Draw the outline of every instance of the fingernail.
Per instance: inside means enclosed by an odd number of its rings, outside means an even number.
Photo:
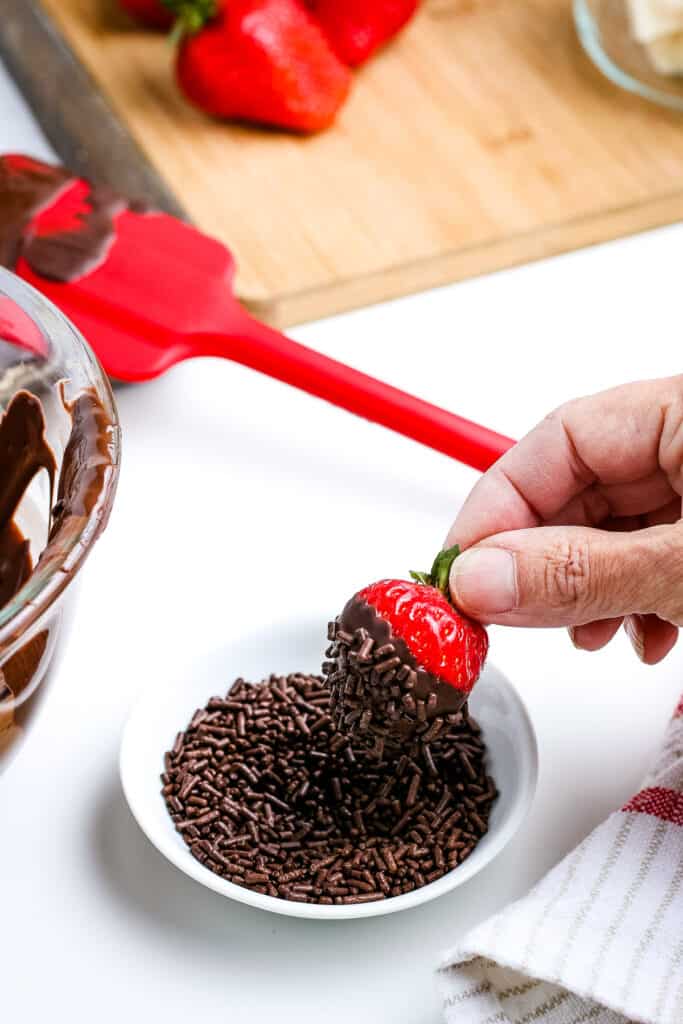
[[[634,615],[628,615],[624,621],[624,627],[635,652],[640,660],[644,662],[645,654],[645,640],[641,622],[638,616]]]
[[[568,627],[567,630],[570,640],[572,644],[577,650],[581,650],[581,649],[577,642],[576,627]]]
[[[470,612],[482,617],[506,612],[515,608],[517,603],[516,576],[514,557],[512,553],[504,549],[494,548],[474,548],[466,551],[456,559],[452,566],[450,581],[452,593],[457,605]]]

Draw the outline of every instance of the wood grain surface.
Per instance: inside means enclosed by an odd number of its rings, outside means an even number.
[[[0,20],[0,53],[37,116],[47,136],[65,163],[80,174],[111,182],[125,194],[143,196],[158,207],[185,218],[182,206],[133,139],[124,121],[118,117],[41,4],[32,0],[2,0],[2,16]]]
[[[683,120],[618,91],[599,76],[582,54],[574,32],[570,0],[430,0],[400,39],[357,75],[351,98],[332,131],[307,139],[213,121],[184,102],[172,79],[172,54],[164,38],[136,29],[116,8],[115,0],[2,0],[48,16],[102,94],[98,98],[129,140],[123,156],[109,159],[101,138],[86,140],[97,173],[119,186],[131,178],[130,161],[143,168],[141,188],[176,202],[198,226],[228,243],[238,257],[238,292],[265,320],[286,325],[675,221],[683,217]],[[35,78],[36,56],[28,49],[22,64],[24,78]],[[46,63],[39,68],[44,93],[49,72]]]

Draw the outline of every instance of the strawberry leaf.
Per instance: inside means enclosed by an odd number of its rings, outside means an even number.
[[[453,563],[460,553],[460,549],[457,544],[448,549],[440,551],[437,555],[431,570],[432,584],[444,594],[448,596],[450,570]]]
[[[449,591],[449,578],[451,566],[460,553],[460,549],[457,544],[450,548],[439,552],[434,561],[431,571],[428,573],[411,571],[410,575],[412,579],[419,583],[433,586],[447,596]]]
[[[178,17],[172,33],[172,37],[175,42],[185,34],[195,34],[209,21],[216,16],[218,9],[217,0],[162,0],[163,5]]]

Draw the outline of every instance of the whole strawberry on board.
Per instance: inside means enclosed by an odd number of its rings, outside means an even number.
[[[170,29],[174,22],[174,14],[164,5],[163,0],[119,0],[120,6],[137,21],[151,28],[164,29]]]
[[[169,9],[175,11],[179,19],[177,29],[185,30],[177,55],[176,74],[180,87],[190,100],[205,111],[217,117],[251,121],[305,133],[318,132],[331,124],[350,90],[351,73],[332,50],[321,28],[299,0],[164,0]]]
[[[419,5],[420,0],[304,0],[320,24],[334,50],[340,59],[350,66],[357,66],[367,61],[372,54],[397,34],[412,17]]]
[[[460,549],[456,546],[438,554],[430,573],[412,573],[413,581],[389,579],[369,585],[354,595],[330,627],[329,638],[332,642],[323,667],[339,726],[345,731],[368,733],[382,749],[385,741],[417,740],[422,744],[431,742],[464,705],[482,670],[488,650],[488,636],[483,626],[460,613],[447,597],[449,572]]]

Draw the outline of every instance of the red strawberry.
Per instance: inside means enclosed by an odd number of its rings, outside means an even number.
[[[460,551],[457,546],[438,555],[429,574],[412,574],[414,581],[384,580],[366,587],[353,596],[331,628],[330,638],[333,642],[323,669],[332,692],[332,703],[345,730],[369,731],[383,748],[384,740],[392,734],[431,741],[429,721],[458,713],[480,675],[489,648],[485,628],[460,613],[447,598],[450,567]],[[435,736],[441,727],[430,726]]]
[[[306,4],[318,20],[332,47],[340,59],[350,66],[361,65],[379,48],[399,32],[415,13],[420,0],[305,0]]]
[[[488,648],[487,633],[483,627],[459,613],[443,594],[434,587],[398,580],[386,580],[368,587],[358,593],[358,599],[367,603],[384,621],[388,622],[394,635],[402,639],[421,668],[466,695],[470,692],[479,677]]]
[[[214,116],[259,122],[302,132],[316,132],[330,125],[348,93],[351,79],[349,71],[336,57],[319,26],[298,0],[230,0],[213,7],[213,16],[207,21],[201,10],[208,0],[166,0],[186,20],[192,14],[188,23],[193,32],[183,40],[177,59],[177,76],[180,86],[191,101]]]
[[[174,21],[174,14],[164,5],[163,0],[119,0],[120,6],[136,20],[152,28],[170,29]]]

